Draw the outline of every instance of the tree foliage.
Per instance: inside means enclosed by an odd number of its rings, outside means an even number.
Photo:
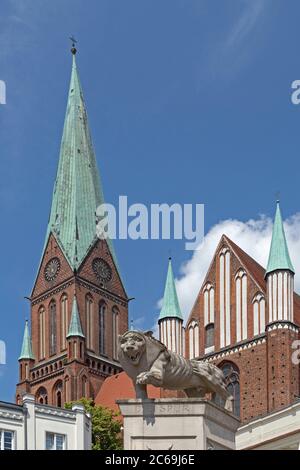
[[[80,404],[84,405],[86,411],[91,415],[92,429],[92,450],[122,450],[121,422],[116,419],[118,414],[107,408],[95,404],[92,399],[81,398],[80,400],[64,404],[66,409],[71,409],[73,404]]]

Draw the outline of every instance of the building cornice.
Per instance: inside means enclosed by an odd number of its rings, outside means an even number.
[[[11,411],[5,411],[2,409],[0,409],[0,418],[12,420],[22,421],[24,416],[23,413],[15,413]]]
[[[231,347],[228,347],[218,351],[218,352],[205,355],[199,358],[198,360],[206,362],[213,361],[221,359],[223,359],[229,356],[260,345],[266,343],[266,335],[264,334],[254,339],[242,342]]]
[[[283,320],[277,320],[277,321],[270,323],[266,326],[266,331],[268,332],[273,330],[282,329],[288,329],[294,332],[298,333],[300,329],[299,328],[297,325],[289,321]]]
[[[39,413],[44,415],[48,415],[55,416],[59,418],[69,419],[74,420],[76,420],[76,414],[70,410],[57,409],[57,408],[49,406],[50,405],[44,406],[36,404],[35,409],[36,413]]]
[[[77,276],[76,281],[77,281],[79,285],[86,288],[95,293],[99,294],[109,300],[111,300],[125,307],[127,307],[128,303],[128,300],[122,297],[115,294],[110,291],[100,287],[87,280]]]
[[[111,292],[104,288],[97,286],[91,282],[78,276],[67,279],[64,283],[63,283],[37,296],[32,299],[32,306],[36,305],[63,291],[75,283],[77,283],[81,286],[86,288],[92,292],[96,293],[100,295],[109,300],[111,300],[125,307],[128,305],[128,300]]]
[[[57,294],[71,286],[71,285],[75,283],[75,277],[71,277],[73,278],[70,278],[62,284],[59,285],[37,296],[33,299],[32,300],[32,306],[33,306],[40,303]]]

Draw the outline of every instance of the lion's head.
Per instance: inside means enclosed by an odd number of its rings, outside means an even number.
[[[152,336],[152,332],[149,331],[145,332],[130,330],[119,336],[118,341],[119,345],[118,356],[120,362],[125,372],[131,377],[135,377],[138,373],[150,370],[153,363],[162,351],[167,351],[166,346]]]
[[[144,335],[136,331],[130,331],[119,337],[120,348],[123,353],[123,355],[127,357],[132,364],[138,365],[142,356],[145,351],[146,347],[146,341]]]

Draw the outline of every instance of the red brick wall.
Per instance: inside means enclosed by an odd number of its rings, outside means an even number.
[[[224,358],[220,358],[213,361],[216,365],[221,366],[226,362],[231,362],[237,366],[239,370],[240,390],[240,417],[242,422],[250,420],[257,416],[265,414],[268,410],[267,395],[267,370],[266,353],[267,347],[265,342],[261,344],[258,344],[229,355]]]
[[[268,341],[267,345],[268,372],[268,398],[269,410],[272,411],[290,404],[299,396],[299,366],[292,363],[292,355],[293,351],[292,346],[293,341],[298,339],[299,335],[297,332],[284,328],[277,328],[275,329],[269,329],[267,335]]]
[[[17,394],[28,392],[35,394],[41,386],[46,387],[48,398],[48,403],[53,405],[53,388],[57,382],[58,378],[65,381],[66,376],[70,377],[70,396],[74,399],[81,398],[82,385],[81,378],[84,373],[88,377],[87,390],[87,395],[95,398],[105,378],[122,370],[113,356],[112,333],[112,308],[117,306],[119,313],[119,333],[121,334],[128,329],[128,302],[124,288],[105,241],[96,242],[77,273],[72,271],[52,234],[49,239],[33,291],[31,302],[31,330],[33,352],[36,359],[31,368],[29,384],[21,381],[17,387]],[[68,355],[68,349],[62,350],[61,313],[61,298],[65,293],[68,298],[68,323],[70,323],[73,298],[75,291],[77,300],[82,328],[86,336],[86,294],[92,295],[94,305],[94,319],[93,330],[95,347],[93,351],[86,351],[84,342],[85,357],[84,362],[72,360]],[[103,258],[110,266],[112,270],[112,280],[103,286],[93,273],[92,262],[95,257]],[[56,301],[56,318],[57,349],[56,354],[50,356],[49,345],[49,305],[52,300]],[[99,304],[102,300],[106,303],[107,309],[105,337],[106,347],[105,356],[99,356]],[[45,309],[46,317],[45,329],[46,333],[46,356],[42,361],[39,355],[39,311],[42,305]],[[46,281],[44,274],[45,266],[54,256],[60,259],[60,270],[56,278],[52,281]]]

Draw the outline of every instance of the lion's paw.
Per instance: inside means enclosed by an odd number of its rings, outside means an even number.
[[[147,372],[143,372],[141,373],[137,376],[136,383],[139,384],[146,384],[147,382],[148,377],[148,373]]]

